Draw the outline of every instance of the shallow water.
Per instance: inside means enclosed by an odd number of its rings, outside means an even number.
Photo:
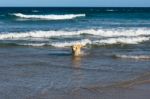
[[[68,87],[66,88],[78,87],[89,86],[87,85],[98,83],[102,85],[102,86],[112,84],[115,82],[127,80],[133,78],[141,73],[148,71],[150,62],[149,60],[145,60],[127,59],[116,58],[113,56],[116,52],[127,53],[126,50],[132,50],[127,48],[126,49],[122,49],[120,48],[119,50],[114,48],[85,48],[84,51],[86,54],[80,57],[73,57],[71,54],[71,50],[68,48],[63,48],[59,49],[53,48],[48,48],[28,47],[2,47],[0,51],[1,55],[0,59],[1,61],[1,73],[3,73],[6,75],[1,75],[3,79],[4,76],[6,80],[11,78],[11,79],[10,83],[9,81],[6,83],[11,85],[13,84],[17,85],[17,81],[21,81],[18,84],[24,85],[28,82],[27,86],[30,86],[29,85],[34,88],[37,88],[37,86],[42,86],[47,84],[50,85],[55,88],[61,88]],[[111,50],[114,49],[114,52]]]
[[[150,8],[78,8],[6,8],[0,8],[0,87],[1,85],[0,96],[4,98],[20,98],[33,96],[42,93],[54,91],[55,94],[66,94],[66,92],[71,92],[75,90],[91,88],[91,86],[106,87],[110,90],[112,85],[119,86],[125,86],[127,83],[121,83],[130,81],[135,83],[134,79],[150,72],[150,48],[149,44],[150,34],[150,21],[149,16]],[[85,46],[82,50],[84,55],[77,57],[72,57],[71,48],[69,47],[76,43],[80,43]],[[75,16],[79,14],[85,14],[85,16]]]

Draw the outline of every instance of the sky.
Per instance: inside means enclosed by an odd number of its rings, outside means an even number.
[[[70,6],[75,7],[150,7],[150,0],[0,0],[0,7],[11,6],[29,6],[27,7],[34,6],[38,6],[43,7],[41,6],[53,7],[57,6],[57,7],[61,6],[62,7],[72,7]]]

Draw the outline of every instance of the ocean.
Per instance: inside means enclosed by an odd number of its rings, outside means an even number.
[[[1,7],[0,10],[0,87],[1,85],[0,93],[0,97],[7,98],[4,96],[10,96],[12,99],[18,97],[22,98],[22,97],[38,95],[53,90],[59,93],[82,89],[87,89],[91,86],[108,87],[114,85],[119,87],[121,82],[131,81],[135,82],[134,79],[139,78],[150,72],[150,8],[119,8],[103,7],[105,8],[93,7]],[[80,43],[85,46],[82,50],[84,55],[77,57],[73,57],[71,51],[71,46],[77,43]]]

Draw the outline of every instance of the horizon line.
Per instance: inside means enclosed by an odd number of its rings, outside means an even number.
[[[15,8],[19,7],[17,8],[26,7],[28,8],[33,7],[37,7],[38,8],[42,7],[45,8],[43,7],[48,8],[57,8],[55,7],[60,8],[58,7],[62,8],[60,7],[69,8],[150,8],[150,7],[138,6],[0,6],[0,8],[4,7],[2,8],[7,7],[15,7],[13,8],[17,7]]]

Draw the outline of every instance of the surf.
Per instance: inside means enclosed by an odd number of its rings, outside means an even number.
[[[91,29],[75,30],[71,31],[63,30],[51,30],[47,31],[39,30],[23,32],[1,32],[0,34],[0,38],[1,40],[10,39],[28,38],[47,38],[63,36],[71,36],[84,35],[82,34],[87,35],[85,34],[90,35],[91,35],[99,37],[131,37],[142,36],[140,37],[144,36],[148,36],[146,37],[150,36],[150,29],[144,29],[141,28],[137,29]]]
[[[150,56],[148,55],[118,55],[120,54],[114,56],[117,58],[130,59],[136,59],[137,60],[142,59],[146,59],[150,60]]]
[[[53,14],[47,15],[28,15],[20,13],[13,13],[15,14],[11,14],[13,15],[20,18],[31,19],[36,19],[49,20],[64,20],[73,19],[79,17],[84,17],[87,15],[83,14],[71,14],[57,15]]]

